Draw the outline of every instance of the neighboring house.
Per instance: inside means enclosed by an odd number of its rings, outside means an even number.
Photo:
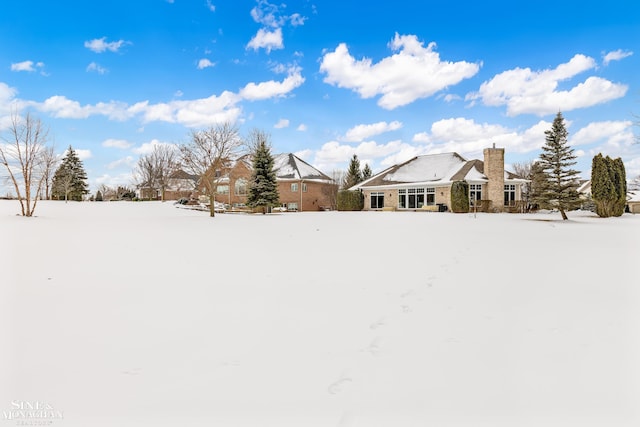
[[[195,196],[195,192],[198,179],[196,175],[191,175],[182,170],[175,170],[169,177],[165,191],[164,200],[177,200],[181,198],[191,198]],[[161,189],[156,185],[151,185],[147,182],[137,186],[136,191],[136,197],[145,200],[161,200]]]
[[[177,170],[170,175],[165,191],[165,200],[177,200],[183,198],[194,198],[198,179],[197,175],[192,175],[182,170]]]
[[[276,176],[281,206],[290,211],[315,211],[335,208],[332,202],[332,192],[335,186],[332,180],[326,175],[303,160],[291,153],[274,155],[274,169]],[[246,155],[235,161],[228,173],[219,179],[216,197],[216,201],[224,203],[232,209],[245,209],[250,182],[253,169],[250,156]]]
[[[632,213],[640,213],[640,190],[631,190],[627,192],[627,196],[626,211]],[[577,190],[581,196],[585,200],[591,200],[591,181],[587,180],[580,185]]]
[[[351,188],[351,190],[361,190],[364,195],[364,210],[443,210],[450,207],[452,182],[465,180],[469,185],[470,209],[493,212],[512,211],[521,211],[522,186],[528,181],[504,169],[504,148],[484,149],[484,160],[467,160],[456,153],[448,153],[418,156],[408,161],[391,167]]]
[[[635,190],[637,191],[629,191],[628,193],[627,202],[627,206],[628,212],[633,213],[639,213],[640,215],[640,190]]]

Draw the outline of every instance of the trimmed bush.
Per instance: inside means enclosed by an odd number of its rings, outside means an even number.
[[[455,213],[469,213],[469,184],[465,181],[456,181],[452,183],[451,192],[451,210]]]
[[[364,196],[361,191],[356,191],[340,190],[337,195],[337,210],[342,211],[361,211],[364,207]]]

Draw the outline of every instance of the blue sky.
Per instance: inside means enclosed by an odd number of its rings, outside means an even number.
[[[244,135],[257,128],[271,135],[274,153],[294,152],[326,173],[344,169],[354,153],[375,172],[416,155],[454,151],[468,158],[481,158],[482,149],[494,143],[506,149],[506,163],[535,160],[555,114],[561,110],[568,124],[569,140],[579,157],[577,167],[587,179],[595,153],[623,158],[629,179],[640,174],[640,144],[634,144],[640,105],[640,3],[629,1],[540,1],[532,3],[497,1],[442,2],[397,0],[389,3],[302,0],[285,3],[249,0],[112,0],[108,2],[52,1],[33,0],[3,4],[0,25],[0,131],[5,130],[12,110],[30,111],[46,122],[60,154],[71,144],[82,156],[93,191],[100,185],[131,185],[136,160],[155,144],[178,144],[188,141],[189,131],[222,122],[235,123]]]

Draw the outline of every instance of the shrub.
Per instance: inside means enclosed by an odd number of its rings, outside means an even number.
[[[343,190],[338,192],[337,199],[337,210],[342,211],[361,211],[364,207],[364,197],[361,191],[353,191]]]
[[[467,181],[456,181],[452,183],[451,192],[451,210],[455,213],[465,213],[469,212],[469,187]]]

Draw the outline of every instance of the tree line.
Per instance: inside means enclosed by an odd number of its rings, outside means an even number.
[[[249,183],[248,206],[266,211],[279,202],[270,138],[266,132],[254,129],[243,140],[237,127],[225,123],[200,130],[192,130],[186,143],[179,145],[155,145],[151,152],[140,157],[136,169],[139,185],[159,189],[162,201],[172,173],[180,168],[199,178],[199,184],[209,199],[210,215],[215,216],[215,197],[219,184],[241,154],[249,154],[253,165],[253,174]],[[32,216],[39,199],[82,200],[88,193],[87,174],[76,152],[70,145],[61,161],[55,154],[53,147],[49,145],[48,130],[40,120],[28,113],[23,117],[14,113],[0,145],[0,161],[8,172],[8,180],[14,188],[23,216]],[[515,173],[528,180],[522,195],[526,205],[531,208],[557,209],[565,221],[567,211],[576,208],[585,202],[576,189],[580,184],[578,177],[580,172],[573,169],[577,157],[567,141],[568,134],[562,114],[558,112],[550,129],[545,132],[545,142],[538,160],[514,165]],[[627,193],[626,173],[621,158],[613,159],[597,154],[592,162],[591,192],[596,214],[603,216],[620,216],[624,211]],[[334,171],[333,177],[336,202],[341,188],[343,192],[373,176],[368,164],[361,168],[359,157],[353,154],[346,172]],[[118,198],[123,194],[131,195],[132,191],[123,186],[115,190]]]

